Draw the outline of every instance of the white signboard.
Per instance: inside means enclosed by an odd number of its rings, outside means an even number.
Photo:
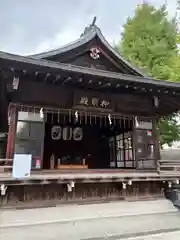
[[[32,159],[32,155],[28,154],[14,154],[13,165],[13,170],[12,172],[13,178],[20,179],[25,178],[30,176],[31,166]]]

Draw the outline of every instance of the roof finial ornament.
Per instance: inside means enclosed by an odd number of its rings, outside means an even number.
[[[82,37],[83,36],[92,29],[95,25],[97,18],[95,15],[93,18],[93,21],[92,22],[89,26],[85,27],[84,32],[79,36]]]
[[[97,18],[98,17],[94,16],[91,26],[92,27],[93,25],[94,27],[97,19]]]

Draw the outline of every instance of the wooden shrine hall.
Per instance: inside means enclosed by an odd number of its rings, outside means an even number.
[[[116,179],[126,172],[127,179],[134,180],[128,173],[137,173],[143,170],[144,180],[139,180],[146,190],[148,185],[153,181],[155,192],[159,191],[161,182],[147,179],[150,173],[156,180],[161,178],[156,175],[157,163],[160,158],[159,141],[157,124],[159,119],[178,111],[180,107],[180,84],[166,81],[155,80],[146,76],[130,64],[111,47],[95,24],[91,24],[84,32],[77,41],[55,50],[30,56],[21,56],[0,52],[0,130],[1,158],[6,159],[2,164],[8,165],[7,160],[13,158],[14,154],[32,154],[32,172],[36,177],[40,176],[44,179],[51,174],[52,179],[58,178],[66,173],[71,174],[71,179],[75,179],[76,174],[90,175],[96,173],[98,180],[103,172],[111,175],[116,174]],[[13,180],[5,177],[6,184],[13,185]],[[51,191],[58,188],[53,185],[44,191]],[[14,188],[21,187],[20,182],[15,184]],[[98,185],[101,191],[107,187]],[[83,188],[79,187],[79,192],[83,192]],[[36,192],[40,192],[36,184]],[[97,179],[94,184],[100,184]],[[93,191],[92,186],[88,188]]]

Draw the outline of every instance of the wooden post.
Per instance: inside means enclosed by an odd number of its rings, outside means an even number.
[[[136,164],[135,168],[138,169],[138,161],[136,153],[137,149],[137,145],[136,142],[137,140],[136,127],[135,117],[133,117],[133,127],[132,131],[133,135],[132,134],[133,149],[133,155],[135,164]]]
[[[10,119],[9,124],[8,137],[7,142],[6,155],[6,159],[12,159],[13,157],[15,144],[16,128],[17,118],[17,114],[16,107],[10,105],[9,108],[8,113],[9,111],[9,117]]]
[[[44,159],[44,145],[45,131],[45,118],[44,116],[43,123],[43,134],[41,148],[41,169],[43,169],[43,167],[44,163],[43,165]]]
[[[153,122],[153,135],[154,135],[153,139],[155,143],[155,165],[157,169],[158,166],[158,160],[160,160],[160,153],[159,138],[158,124],[158,120],[156,119],[154,119]]]

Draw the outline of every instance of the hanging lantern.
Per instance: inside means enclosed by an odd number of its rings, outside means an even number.
[[[51,130],[51,136],[53,140],[60,140],[61,138],[62,133],[61,126],[56,126],[58,125],[54,126],[53,126]]]
[[[74,128],[73,133],[73,139],[76,141],[81,141],[83,137],[83,132],[82,128],[78,127],[76,128]]]
[[[63,129],[62,136],[63,140],[67,141],[72,139],[72,128],[70,127],[64,127]]]

